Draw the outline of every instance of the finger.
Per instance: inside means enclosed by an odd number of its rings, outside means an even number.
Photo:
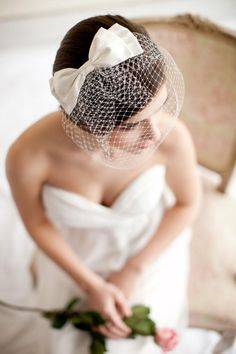
[[[108,330],[109,331],[114,335],[119,336],[121,338],[123,338],[127,336],[127,334],[122,331],[116,326],[113,323],[109,322],[104,325]]]
[[[115,310],[114,312],[111,319],[110,320],[112,323],[125,333],[129,333],[130,329],[122,320],[119,315]]]
[[[113,333],[104,326],[99,326],[95,331],[104,335],[107,337],[114,339],[117,339],[121,337]]]
[[[117,294],[117,297],[116,298],[119,312],[124,316],[131,316],[132,314],[132,312],[130,308],[126,299],[121,294]]]
[[[132,312],[128,305],[126,305],[120,302],[117,302],[117,308],[122,318],[123,317],[130,317],[132,314]]]

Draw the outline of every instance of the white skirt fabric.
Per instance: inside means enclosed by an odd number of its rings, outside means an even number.
[[[132,255],[141,250],[154,234],[163,217],[166,208],[171,206],[172,201],[167,199],[168,187],[165,181],[165,165],[155,165],[144,172],[128,185],[118,197],[110,208],[97,204],[78,194],[47,184],[43,186],[42,199],[48,217],[84,263],[93,271],[105,278],[115,271],[120,269]],[[129,301],[131,306],[137,303],[143,303],[150,307],[151,311],[150,316],[160,327],[167,326],[176,329],[180,334],[188,325],[188,286],[189,264],[189,243],[191,239],[192,231],[190,226],[185,229],[157,259],[149,267],[143,275],[140,286]],[[50,309],[64,306],[71,297],[78,296],[82,299],[86,300],[84,291],[63,271],[49,258],[40,249],[36,249],[34,260],[34,267],[36,274],[36,296],[35,305],[41,308]],[[87,333],[76,329],[69,325],[60,330],[52,329],[47,320],[41,318],[40,335],[44,338],[37,354],[89,354],[90,337]],[[152,338],[139,336],[135,339],[107,339],[108,354],[135,353],[143,354],[162,353],[161,349],[154,343]],[[180,354],[177,348],[171,352],[175,354]]]

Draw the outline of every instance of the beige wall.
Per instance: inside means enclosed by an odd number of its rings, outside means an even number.
[[[75,11],[94,8],[98,8],[98,10],[100,6],[106,6],[107,8],[115,4],[127,5],[128,4],[141,4],[146,0],[0,0],[0,19],[7,19],[25,16],[35,16],[46,14],[60,12],[70,11],[77,10]],[[154,2],[158,2],[160,0],[151,0]],[[146,2],[151,2],[150,0]]]
[[[134,12],[140,7],[150,9],[150,14],[152,14],[152,8],[158,8],[161,14],[177,12],[187,12],[204,13],[210,17],[220,18],[225,17],[235,17],[236,9],[236,0],[155,0],[0,0],[0,21],[10,19],[24,18],[27,17],[29,18],[42,15],[61,14],[70,12],[97,11],[111,11],[117,8],[124,9],[132,6]]]

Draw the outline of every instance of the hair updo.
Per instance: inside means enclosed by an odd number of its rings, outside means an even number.
[[[70,29],[66,34],[62,40],[56,54],[55,60],[53,66],[53,74],[57,71],[66,68],[78,68],[82,66],[88,59],[88,55],[90,46],[94,36],[101,26],[102,28],[109,29],[113,24],[117,23],[127,28],[132,32],[136,32],[149,36],[145,28],[141,25],[136,24],[127,19],[120,15],[111,15],[103,15],[91,17],[83,20],[79,22]]]
[[[88,18],[79,22],[70,29],[63,38],[57,51],[53,67],[53,74],[58,71],[67,68],[72,68],[76,69],[82,66],[88,59],[89,50],[93,39],[98,30],[102,27],[108,30],[113,24],[117,23],[129,29],[137,38],[144,52],[138,56],[131,58],[111,68],[101,68],[88,74],[84,83],[81,88],[81,94],[78,99],[77,103],[70,115],[66,113],[62,106],[59,107],[63,112],[65,117],[79,127],[86,131],[91,132],[91,122],[89,127],[87,123],[92,121],[97,126],[96,133],[105,134],[108,126],[113,122],[113,127],[118,127],[121,123],[140,111],[151,101],[153,97],[159,90],[165,78],[164,62],[160,52],[157,47],[152,41],[148,33],[144,27],[129,20],[119,15],[111,15],[107,14]],[[112,116],[107,112],[112,111]]]

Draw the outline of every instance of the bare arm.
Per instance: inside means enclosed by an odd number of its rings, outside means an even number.
[[[29,234],[41,249],[79,284],[86,292],[91,288],[103,281],[102,278],[87,268],[75,253],[69,245],[61,236],[58,231],[48,219],[45,213],[41,198],[41,188],[47,176],[47,160],[44,155],[21,147],[18,142],[10,147],[6,159],[6,172],[12,194],[22,219]]]
[[[174,193],[176,198],[175,204],[170,208],[166,210],[163,218],[155,234],[144,248],[138,253],[129,259],[126,266],[136,268],[138,272],[143,270],[159,256],[182,231],[195,220],[198,213],[201,202],[202,191],[201,186],[200,179],[197,172],[197,163],[195,149],[189,132],[183,123],[179,122],[175,129],[170,134],[168,138],[170,142],[168,148],[168,157],[166,175],[166,179],[168,184]]]
[[[88,309],[98,311],[104,318],[109,320],[114,329],[115,333],[110,330],[106,330],[106,335],[112,338],[119,338],[126,337],[130,332],[130,328],[120,319],[125,315],[130,315],[130,308],[124,295],[119,288],[108,282],[85,266],[73,250],[60,235],[58,231],[48,219],[45,213],[41,198],[41,189],[42,185],[46,180],[48,168],[47,158],[41,153],[36,153],[30,150],[21,148],[17,142],[9,149],[6,160],[6,173],[11,188],[12,194],[18,208],[19,212],[28,232],[40,248],[62,269],[67,273],[84,289],[87,294],[87,299],[86,304]]]

